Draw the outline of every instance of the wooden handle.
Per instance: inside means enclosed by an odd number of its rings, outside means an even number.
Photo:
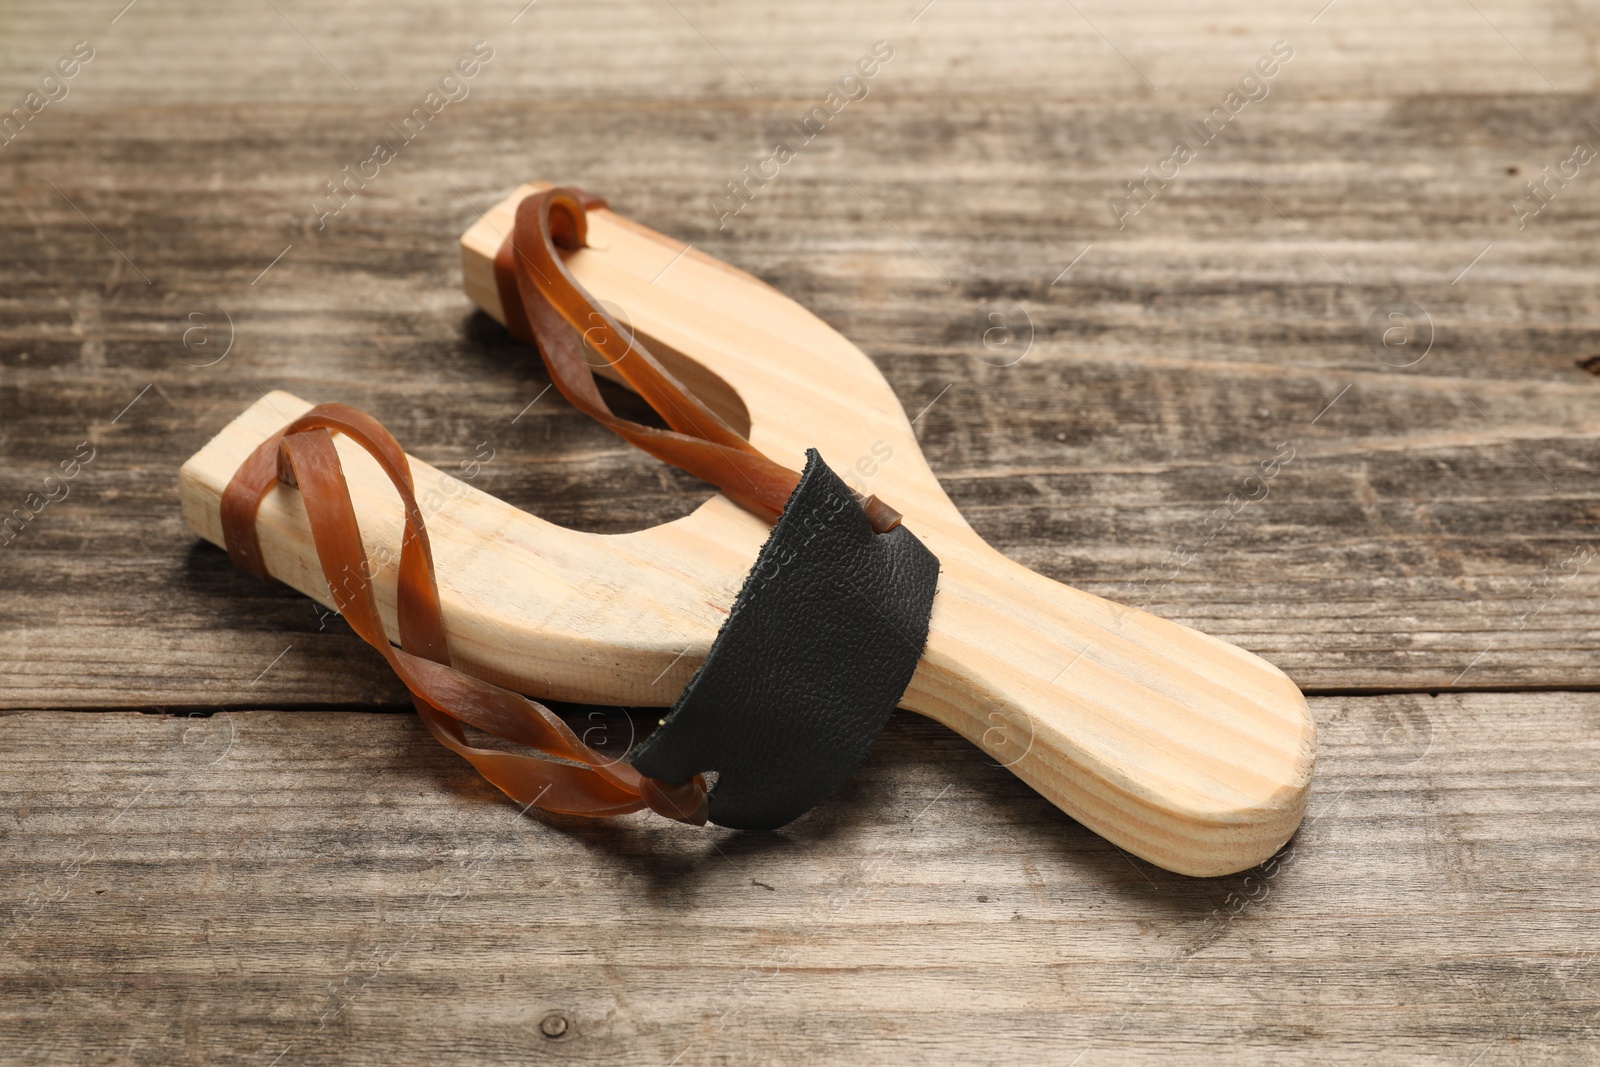
[[[1315,747],[1315,730],[1302,694],[1288,678],[1256,656],[1191,629],[1050,581],[988,549],[930,539],[944,566],[928,648],[903,704],[945,724],[980,746],[1068,814],[1133,853],[1181,874],[1216,875],[1244,869],[1272,855],[1295,832],[1306,804]]]

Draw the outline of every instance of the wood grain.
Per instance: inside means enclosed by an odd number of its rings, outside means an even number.
[[[15,1062],[226,1063],[298,1063],[524,1063],[534,1060],[640,1064],[853,1063],[884,1058],[967,1063],[1214,1063],[1219,1047],[1236,1063],[1577,1063],[1591,1053],[1598,1022],[1600,860],[1581,841],[1600,814],[1591,785],[1600,768],[1600,695],[1549,693],[1315,699],[1322,762],[1307,824],[1271,866],[1223,880],[1188,880],[1119,854],[943,728],[902,714],[842,798],[774,835],[695,830],[636,815],[609,825],[525,818],[406,715],[240,712],[200,720],[133,714],[12,713],[0,719],[5,810],[0,1038]],[[567,1022],[563,1038],[544,1038],[539,1024],[555,1013]]]
[[[1550,0],[1475,0],[1475,4],[1422,0],[1399,10],[1378,0],[1276,4],[1266,0],[1213,0],[1201,6],[1170,0],[1130,6],[1097,0],[1065,5],[1034,1],[1008,4],[1001,18],[985,4],[953,0],[825,0],[792,8],[681,0],[672,5],[613,0],[567,5],[509,0],[443,6],[421,0],[326,7],[304,0],[220,7],[193,0],[138,6],[112,24],[120,6],[67,0],[14,13],[0,51],[1,86],[18,97],[73,39],[88,37],[101,53],[74,91],[86,107],[134,102],[192,106],[199,86],[209,100],[345,103],[376,97],[410,105],[476,40],[490,39],[500,53],[475,94],[519,101],[582,98],[669,101],[819,96],[878,38],[898,45],[892,83],[902,92],[954,98],[986,93],[1024,100],[1046,94],[1072,100],[1221,98],[1223,92],[1275,38],[1299,47],[1294,84],[1305,95],[1379,98],[1454,92],[1510,93],[1590,91],[1597,73],[1591,6]],[[248,63],[219,44],[243,39],[256,46]]]
[[[719,233],[704,198],[754,134],[728,131],[727,119],[766,113],[733,103],[650,116],[606,103],[547,105],[538,116],[550,170],[618,196],[620,206],[791,293],[871,354],[916,422],[922,448],[955,502],[990,543],[1044,575],[1162,614],[1264,655],[1310,690],[1600,684],[1593,566],[1562,574],[1563,563],[1592,538],[1597,382],[1574,363],[1600,349],[1591,252],[1598,202],[1577,182],[1520,234],[1504,204],[1508,166],[1534,167],[1584,123],[1577,99],[1456,97],[1393,102],[1283,102],[1118,233],[1103,212],[1108,189],[1141,166],[1187,113],[1172,106],[950,101],[930,127],[917,104],[884,100]],[[271,108],[186,108],[181,145],[166,141],[159,109],[68,112],[6,149],[24,185],[0,209],[8,258],[0,264],[5,464],[0,489],[13,508],[83,439],[101,449],[67,500],[49,507],[2,551],[7,573],[0,700],[11,706],[396,703],[402,696],[357,643],[292,594],[257,584],[184,536],[174,506],[173,471],[234,413],[272,387],[356,403],[380,415],[415,453],[447,470],[493,449],[474,484],[556,522],[594,530],[634,530],[691,511],[708,490],[631,451],[548,396],[533,361],[461,300],[454,238],[527,162],[517,143],[528,109],[488,103],[404,159],[321,233],[308,224],[305,203],[326,160],[386,120],[379,110],[288,116]],[[1433,351],[1413,368],[1388,367],[1366,344],[1367,317],[1398,294],[1423,304],[1436,324]],[[1298,456],[1265,499],[1211,533],[1196,534],[1250,469],[1287,440]],[[1012,367],[980,342],[992,314],[1007,315],[1020,345],[1031,316],[1034,347]],[[220,364],[180,343],[200,312],[217,336],[233,319],[235,346]],[[55,181],[156,284],[145,284],[44,179]],[[1252,181],[1316,243],[1311,247],[1243,179]],[[1173,577],[1167,561],[1180,546],[1199,554]],[[614,159],[607,129],[642,149]],[[1095,245],[1061,282],[1048,284],[1087,243]],[[932,159],[964,178],[929,181]],[[1488,243],[1495,245],[1454,287],[1449,283]],[[956,283],[947,286],[895,227]],[[1317,249],[1353,279],[1346,287]],[[705,135],[713,150],[684,155]]]
[[[406,716],[236,714],[250,764],[187,770],[212,742],[157,716],[32,713],[6,718],[5,915],[48,899],[77,843],[82,871],[0,954],[0,1059],[19,1062],[282,1062],[531,1061],[728,1063],[875,1060],[1109,1062],[1577,1063],[1594,1059],[1594,697],[1560,690],[1600,687],[1594,498],[1600,382],[1576,365],[1600,353],[1600,185],[1588,166],[1520,230],[1509,203],[1581,141],[1596,145],[1594,6],[1561,2],[1011,4],[878,2],[746,6],[708,0],[439,4],[68,0],[7,10],[0,40],[0,107],[13,108],[77,39],[98,55],[0,156],[0,518],[88,440],[98,451],[69,489],[0,548],[0,706],[11,708],[397,708],[404,696],[349,631],[292,591],[255,582],[181,528],[176,469],[234,414],[273,388],[366,406],[441,470],[496,450],[471,484],[564,525],[603,532],[640,529],[692,511],[710,490],[628,449],[546,395],[543,374],[460,296],[455,237],[508,186],[538,173],[576,182],[790,294],[865,350],[887,377],[948,494],[988,541],[1042,574],[1190,625],[1263,655],[1312,692],[1404,695],[1315,698],[1323,765],[1294,861],[1212,941],[1206,918],[1259,883],[1187,881],[1117,855],[946,731],[899,718],[846,806],[821,809],[779,846],[673,837],[673,828],[518,825]],[[722,231],[708,200],[751,165],[880,37],[898,49],[882,76]],[[309,205],[480,38],[498,50],[482,77],[322,230]],[[1161,159],[1276,38],[1297,49],[1281,77],[1120,231],[1106,202]],[[1400,299],[1421,304],[1434,328],[1427,358],[1400,368],[1367,338],[1373,312]],[[1205,524],[1249,469],[1287,440],[1297,453],[1269,494],[1213,532]],[[330,992],[406,945],[319,1035]],[[545,1039],[539,1023],[557,1011],[574,1037]],[[999,313],[1015,346],[983,346]],[[507,866],[469,865],[484,841]],[[1554,691],[1461,696],[1450,687]]]

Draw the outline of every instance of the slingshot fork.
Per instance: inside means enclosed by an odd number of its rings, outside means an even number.
[[[838,471],[896,508],[943,564],[927,647],[901,705],[949,726],[980,747],[1072,817],[1134,854],[1178,873],[1220,876],[1269,858],[1293,833],[1305,811],[1316,736],[1304,697],[1283,673],[1251,653],[1178,624],[1054,582],[1004,557],[979,538],[941,489],[889,384],[860,350],[814,315],[753,277],[605,209],[589,211],[589,247],[568,254],[565,263],[583,286],[623,317],[669,369],[770,457],[796,464],[809,445]],[[433,543],[452,657],[464,670],[513,689],[551,699],[634,706],[671,704],[708,651],[770,527],[719,494],[682,519],[625,535],[586,534],[557,527],[410,458]],[[185,520],[200,536],[222,545],[219,495],[249,450],[312,405],[284,393],[270,393],[240,416],[185,464],[179,477]],[[376,575],[377,601],[394,639],[395,564],[402,516],[386,479],[365,453],[340,440],[339,451]],[[296,490],[280,485],[266,498],[257,521],[264,561],[273,575],[325,604],[332,604]],[[525,186],[484,215],[461,239],[466,292],[486,313],[505,321],[492,265],[523,197],[546,186]]]

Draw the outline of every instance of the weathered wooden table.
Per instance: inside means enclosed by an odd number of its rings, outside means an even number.
[[[1133,11],[1109,5],[910,0],[758,6],[711,0],[443,4],[77,0],[8,10],[1,44],[0,535],[0,1060],[9,1063],[704,1063],[1596,1062],[1600,1004],[1600,694],[1594,475],[1600,462],[1600,329],[1595,11],[1551,2],[1226,4]],[[630,449],[556,400],[539,365],[460,295],[455,237],[489,204],[529,177],[572,181],[609,195],[618,209],[759,275],[815,309],[875,357],[911,414],[933,467],[981,534],[1035,570],[1204,629],[1269,657],[1311,694],[1322,745],[1310,815],[1285,853],[1249,875],[1195,881],[1157,870],[1084,831],[953,734],[902,714],[843,796],[775,836],[696,830],[638,816],[608,824],[524,817],[424,733],[377,656],[299,594],[249,578],[179,524],[176,468],[234,414],[274,387],[372,410],[418,455],[551,520],[589,530],[630,530],[686,513],[710,490]],[[840,81],[882,39],[893,52],[870,79]],[[1263,459],[1286,456],[1275,478],[1247,485]]]

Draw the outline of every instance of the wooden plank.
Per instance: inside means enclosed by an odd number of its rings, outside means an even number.
[[[537,123],[541,169],[612,193],[621,209],[756,274],[811,308],[873,355],[915,423],[923,449],[957,504],[991,543],[1037,571],[1109,598],[1137,604],[1262,654],[1312,691],[1479,686],[1600,686],[1591,500],[1600,384],[1574,364],[1600,349],[1600,304],[1592,281],[1599,187],[1576,180],[1520,232],[1506,199],[1586,129],[1582,98],[1269,101],[1119,232],[1105,200],[1183,128],[1186,106],[953,99],[930,127],[926,104],[886,99],[797,162],[722,231],[707,200],[782,121],[770,107],[723,101],[644,114],[633,103],[472,103],[475,116],[412,146],[320,231],[308,206],[320,183],[389,121],[384,108],[138,107],[67,110],[6,148],[20,188],[0,206],[1,501],[9,515],[87,440],[96,458],[0,552],[0,705],[34,707],[398,704],[404,695],[348,633],[302,598],[243,576],[181,530],[173,481],[182,460],[270,387],[358,404],[382,417],[412,452],[552,521],[594,531],[633,530],[689,512],[708,490],[630,450],[553,399],[531,356],[469,310],[460,292],[455,236],[530,166],[523,136]],[[1401,296],[1421,304],[1433,322],[1433,349],[1415,366],[1390,366],[1366,339],[1372,313]],[[1262,499],[1231,513],[1228,496],[1285,444],[1295,452]],[[982,343],[997,314],[1007,321],[1013,347]]]
[[[1554,2],[1420,0],[1401,9],[1378,0],[1275,4],[1268,0],[1213,0],[1200,6],[1173,0],[1131,6],[1096,0],[1066,5],[1037,0],[1007,4],[1002,18],[985,4],[950,0],[828,0],[789,9],[703,0],[594,0],[579,6],[508,0],[470,4],[356,2],[331,8],[300,0],[276,0],[274,5],[139,4],[122,15],[90,0],[71,1],[15,12],[0,50],[8,97],[20,97],[74,40],[89,38],[98,54],[71,89],[71,107],[139,102],[193,106],[197,89],[209,100],[344,103],[373,99],[390,101],[398,119],[480,39],[497,51],[468,98],[655,100],[821,98],[877,39],[891,41],[897,52],[877,91],[959,98],[980,94],[1026,100],[1045,95],[1078,100],[1160,99],[1215,102],[1276,39],[1296,47],[1291,91],[1310,97],[1334,95],[1380,98],[1451,92],[1515,93],[1588,90],[1594,79],[1591,26],[1583,8]],[[216,43],[244,40],[255,45],[248,60]]]
[[[96,1057],[187,1063],[521,1063],[549,1057],[596,1063],[857,1062],[876,1055],[963,1063],[1212,1061],[1222,1042],[1237,1063],[1576,1062],[1592,1051],[1600,945],[1600,860],[1585,842],[1600,811],[1591,785],[1600,769],[1600,694],[1546,693],[1316,698],[1322,765],[1306,826],[1272,864],[1243,876],[1194,881],[1131,859],[1069,820],[962,740],[913,716],[896,716],[869,765],[831,802],[776,835],[697,830],[642,815],[607,823],[525,818],[405,715],[243,712],[200,720],[136,714],[12,713],[0,718],[9,768],[3,791],[0,1040],[19,1063],[74,1063]],[[557,1040],[539,1030],[554,1015],[567,1027]]]
[[[403,715],[239,712],[207,720],[30,712],[1,716],[9,818],[0,829],[0,1058],[22,1062],[814,1062],[878,1059],[1062,1063],[1229,1062],[1577,1062],[1591,1056],[1597,1016],[1593,789],[1600,696],[1566,692],[1426,696],[1428,688],[1600,686],[1592,505],[1598,383],[1575,364],[1600,352],[1595,181],[1588,166],[1530,216],[1525,184],[1595,140],[1593,22],[1571,4],[1490,2],[1072,5],[869,0],[790,7],[718,3],[211,5],[66,1],[7,12],[0,81],[10,108],[80,39],[97,55],[1,152],[11,181],[0,203],[0,520],[88,441],[96,457],[0,551],[0,707],[383,707],[404,698],[373,655],[300,596],[254,582],[181,530],[174,474],[184,458],[270,387],[370,407],[414,453],[517,505],[583,530],[628,531],[689,512],[708,492],[538,395],[547,381],[460,297],[453,239],[484,206],[533,175],[561,176],[793,295],[872,354],[911,415],[933,468],[979,532],[1017,561],[1094,593],[1137,604],[1265,655],[1311,691],[1422,690],[1405,695],[1315,698],[1322,764],[1307,824],[1271,873],[1196,883],[1119,855],[949,733],[902,715],[846,794],[771,842],[631,820],[611,827],[523,820]],[[761,159],[879,37],[897,48],[879,78],[722,228],[712,198]],[[1278,38],[1297,50],[1279,77],[1119,230],[1110,209]],[[497,50],[481,76],[322,228],[313,203],[481,39]],[[1434,347],[1413,366],[1367,333],[1398,300],[1424,308]],[[1223,521],[1217,509],[1283,441],[1296,450],[1268,493]]]

